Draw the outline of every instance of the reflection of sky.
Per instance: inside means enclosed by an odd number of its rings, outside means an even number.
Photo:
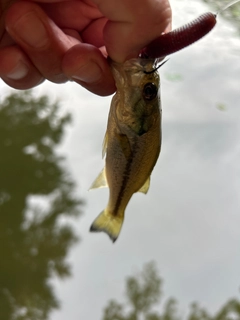
[[[51,320],[100,319],[104,307],[108,299],[115,298],[122,300],[124,289],[124,277],[141,268],[146,261],[156,260],[161,274],[164,280],[164,297],[173,296],[179,300],[182,311],[192,300],[197,300],[211,311],[215,311],[230,297],[239,296],[240,276],[239,232],[240,218],[240,171],[239,167],[240,149],[239,141],[240,137],[240,41],[233,38],[235,32],[233,28],[220,17],[219,23],[213,32],[203,40],[191,47],[171,57],[170,61],[162,67],[163,143],[161,155],[152,176],[151,186],[148,195],[135,194],[127,208],[125,222],[118,241],[113,245],[105,234],[89,234],[88,229],[93,220],[107,204],[108,191],[104,189],[86,192],[103,165],[101,158],[101,145],[105,130],[110,98],[100,98],[73,84],[56,85],[44,84],[35,90],[37,94],[47,93],[62,100],[63,107],[71,110],[74,115],[74,122],[69,130],[61,150],[67,154],[70,170],[78,184],[80,196],[86,198],[85,214],[78,222],[77,228],[83,241],[70,252],[69,258],[73,266],[73,277],[65,282],[55,281],[57,293],[62,301],[62,309],[52,315]],[[209,9],[196,1],[172,1],[174,20],[174,28],[196,17]],[[221,104],[225,106],[223,112],[217,107]]]

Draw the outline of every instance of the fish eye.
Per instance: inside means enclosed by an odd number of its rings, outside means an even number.
[[[153,83],[149,82],[150,83],[145,84],[143,90],[143,97],[144,99],[149,101],[154,99],[157,95],[158,90],[157,86]]]

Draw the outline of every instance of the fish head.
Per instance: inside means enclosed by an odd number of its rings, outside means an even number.
[[[138,96],[137,98],[139,99],[139,93],[142,93],[143,98],[147,100],[152,100],[157,94],[160,83],[159,75],[157,69],[158,59],[143,59],[139,58],[128,60],[124,63],[117,63],[112,61],[111,65],[112,67],[113,74],[116,84],[117,89],[122,92],[123,90],[128,93],[132,95],[132,91],[134,90]]]
[[[122,64],[113,62],[111,63],[114,78],[116,83],[117,91],[114,101],[115,105],[116,115],[118,122],[126,124],[139,135],[140,135],[148,131],[157,116],[158,116],[160,108],[160,79],[157,67],[158,60],[154,59],[145,59],[140,58],[136,59],[131,59]]]

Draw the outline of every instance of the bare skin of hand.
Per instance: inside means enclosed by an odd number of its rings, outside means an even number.
[[[0,77],[10,86],[17,89],[26,89],[34,87],[46,79],[56,83],[62,83],[72,79],[97,95],[107,95],[115,92],[115,86],[107,57],[118,62],[123,62],[130,58],[138,56],[140,50],[162,33],[170,31],[171,27],[171,10],[168,0],[65,0],[56,2],[52,0],[35,1],[17,1],[12,4],[8,0],[0,1],[1,5],[0,34]]]

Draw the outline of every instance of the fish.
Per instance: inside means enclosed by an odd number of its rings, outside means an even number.
[[[147,193],[150,185],[150,176],[159,156],[161,147],[161,121],[162,115],[160,95],[160,77],[156,66],[159,60],[153,59],[134,58],[123,63],[111,62],[111,66],[117,89],[115,94],[112,99],[109,114],[106,133],[103,144],[103,158],[106,154],[105,166],[93,183],[90,189],[105,187],[109,187],[109,198],[107,206],[93,222],[90,228],[90,232],[98,232],[102,231],[108,234],[108,235],[114,243],[118,237],[121,230],[124,218],[125,210],[133,194],[137,192]]]
[[[111,103],[107,127],[103,145],[103,157],[106,153],[105,166],[93,183],[90,189],[105,187],[109,187],[109,200],[107,206],[93,222],[90,228],[90,232],[106,232],[114,243],[118,237],[122,227],[126,207],[134,193],[139,192],[147,193],[150,185],[150,176],[159,156],[161,148],[161,121],[162,115],[160,95],[160,80],[156,65],[167,56],[188,46],[199,40],[213,29],[217,21],[217,15],[231,6],[239,2],[240,0],[234,0],[220,9],[217,14],[209,12],[203,14],[191,22],[168,33],[163,33],[141,50],[138,58],[128,60],[123,63],[110,62],[117,89]],[[167,61],[165,60],[160,66]]]

